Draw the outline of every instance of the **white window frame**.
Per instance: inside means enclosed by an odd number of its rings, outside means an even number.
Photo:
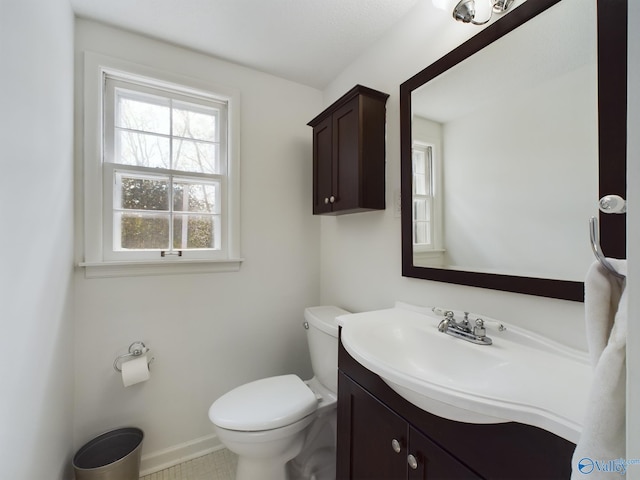
[[[239,91],[176,74],[89,52],[84,53],[84,103],[83,194],[79,195],[78,206],[83,227],[79,233],[83,238],[78,244],[83,246],[83,251],[78,252],[78,265],[85,268],[86,277],[106,277],[156,274],[237,271],[241,266],[239,203],[240,196],[239,165]],[[103,155],[106,144],[103,136],[104,128],[104,85],[106,76],[114,77],[135,83],[142,83],[155,88],[182,92],[186,95],[196,95],[227,104],[227,157],[226,174],[222,191],[222,250],[184,250],[182,256],[174,255],[160,256],[158,251],[151,255],[141,252],[124,255],[114,255],[111,243],[112,233],[112,194],[112,183],[114,164],[105,163]]]
[[[412,146],[412,163],[414,163],[412,169],[413,173],[412,186],[412,217],[413,224],[412,228],[413,244],[414,251],[419,250],[433,250],[435,247],[435,231],[434,226],[435,214],[434,210],[435,198],[434,192],[435,188],[434,170],[435,158],[434,145],[415,141]],[[424,156],[425,164],[425,190],[429,193],[421,194],[417,193],[418,187],[415,169],[415,160],[416,152],[420,152]],[[427,230],[428,243],[416,243],[415,238],[416,222],[424,222],[428,223]],[[417,199],[425,200],[427,202],[428,220],[416,220],[415,204]]]
[[[431,150],[431,159],[429,168],[430,174],[427,180],[430,183],[429,188],[430,194],[426,196],[429,198],[430,216],[429,234],[431,239],[430,244],[415,244],[412,240],[414,256],[423,261],[441,260],[444,254],[443,239],[443,221],[442,186],[441,150],[439,141],[431,141],[415,140],[412,145],[412,162],[414,150],[426,151]],[[411,214],[412,218],[412,239],[414,237],[415,220],[413,211],[414,205],[414,200],[418,195],[415,194],[415,179],[412,179],[412,210]]]

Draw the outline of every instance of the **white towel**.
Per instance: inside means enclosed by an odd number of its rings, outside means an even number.
[[[597,262],[590,267],[585,282],[585,314],[589,352],[594,371],[582,433],[572,459],[572,480],[583,479],[611,479],[612,468],[617,468],[625,457],[625,416],[626,350],[627,324],[627,296],[624,282],[616,278]],[[608,259],[610,263],[619,273],[626,275],[627,266],[625,260]]]

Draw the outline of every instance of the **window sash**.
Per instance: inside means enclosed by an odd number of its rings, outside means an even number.
[[[412,187],[412,201],[413,245],[421,247],[423,249],[435,249],[434,234],[434,187],[434,170],[433,145],[428,145],[415,143],[412,149],[412,170],[413,174]]]
[[[129,133],[135,135],[143,135],[160,139],[166,139],[168,144],[168,163],[162,167],[192,173],[196,173],[192,170],[173,168],[174,154],[174,141],[213,146],[217,153],[217,162],[211,173],[228,175],[228,103],[211,98],[204,98],[167,89],[148,86],[116,78],[105,73],[104,86],[104,98],[103,102],[104,120],[103,162],[116,163],[116,152],[114,148],[118,141],[118,133]],[[127,98],[167,108],[170,116],[166,131],[162,132],[128,128],[123,125],[117,125],[118,113],[117,102],[118,98]],[[214,117],[215,121],[215,134],[213,139],[207,139],[187,137],[173,133],[173,115],[175,110],[184,110],[200,114],[205,113]]]
[[[227,186],[227,177],[219,175],[186,175],[181,172],[177,174],[171,170],[142,167],[124,166],[108,163],[104,163],[103,185],[105,196],[103,216],[105,220],[103,240],[105,260],[150,260],[163,258],[161,252],[172,254],[181,252],[180,257],[196,259],[200,258],[223,259],[227,257],[227,241],[225,233],[228,226],[226,198]],[[166,246],[130,249],[123,247],[121,243],[122,236],[121,223],[117,221],[124,214],[136,215],[149,218],[163,216],[168,220]],[[167,183],[167,197],[165,208],[123,208],[121,178],[126,177],[162,181]],[[206,248],[175,246],[173,240],[174,236],[175,221],[196,217],[209,217],[213,225],[213,247]],[[215,209],[210,212],[191,210],[182,210],[175,208],[173,195],[175,184],[209,185],[215,187]]]
[[[204,98],[164,88],[158,88],[124,80],[105,73],[103,99],[104,136],[103,147],[103,241],[104,261],[125,260],[160,260],[170,254],[181,252],[181,258],[222,259],[228,258],[227,232],[228,224],[226,199],[228,191],[227,180],[228,165],[227,126],[227,103],[211,98]],[[168,140],[168,161],[162,166],[173,167],[176,159],[174,142],[213,146],[215,163],[204,172],[178,168],[151,167],[117,163],[115,146],[121,131],[139,135],[147,135]],[[167,206],[165,210],[136,211],[117,207],[122,203],[118,180],[124,176],[129,175],[136,178],[165,178],[168,186]],[[169,113],[168,129],[164,131],[126,128],[118,124],[117,98],[131,99],[167,108]],[[137,215],[142,223],[156,218],[156,224],[167,221],[165,249],[151,242],[149,248],[124,248],[122,244],[122,218],[132,218]],[[215,186],[216,196],[216,213],[174,211],[172,198],[175,185],[180,183],[210,185]],[[213,136],[205,139],[194,136],[175,135],[173,117],[176,110],[185,110],[196,114],[204,113],[212,117],[215,128]],[[189,248],[189,234],[185,239],[189,220],[193,224],[211,225],[211,243],[209,247]],[[180,245],[175,244],[177,238]]]

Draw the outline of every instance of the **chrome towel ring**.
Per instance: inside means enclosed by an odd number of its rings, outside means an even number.
[[[590,234],[590,241],[593,253],[600,264],[609,272],[617,278],[622,280],[626,279],[625,275],[619,273],[610,263],[605,256],[600,245],[598,221],[597,217],[591,217],[589,224]],[[609,195],[602,197],[599,201],[599,210],[604,213],[611,214],[621,214],[626,212],[626,201],[621,197],[617,195]]]

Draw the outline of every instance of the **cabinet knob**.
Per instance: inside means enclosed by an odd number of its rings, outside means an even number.
[[[327,204],[329,203],[329,198],[327,197],[324,198],[324,203]]]
[[[409,453],[407,460],[408,460],[408,464],[411,469],[415,470],[418,468],[418,464],[417,460],[414,455],[410,454]]]
[[[329,202],[333,204],[335,201],[335,197],[333,195],[329,198]]]
[[[393,439],[391,443],[393,451],[397,453],[400,453],[401,449],[401,446],[399,441],[395,439]]]

